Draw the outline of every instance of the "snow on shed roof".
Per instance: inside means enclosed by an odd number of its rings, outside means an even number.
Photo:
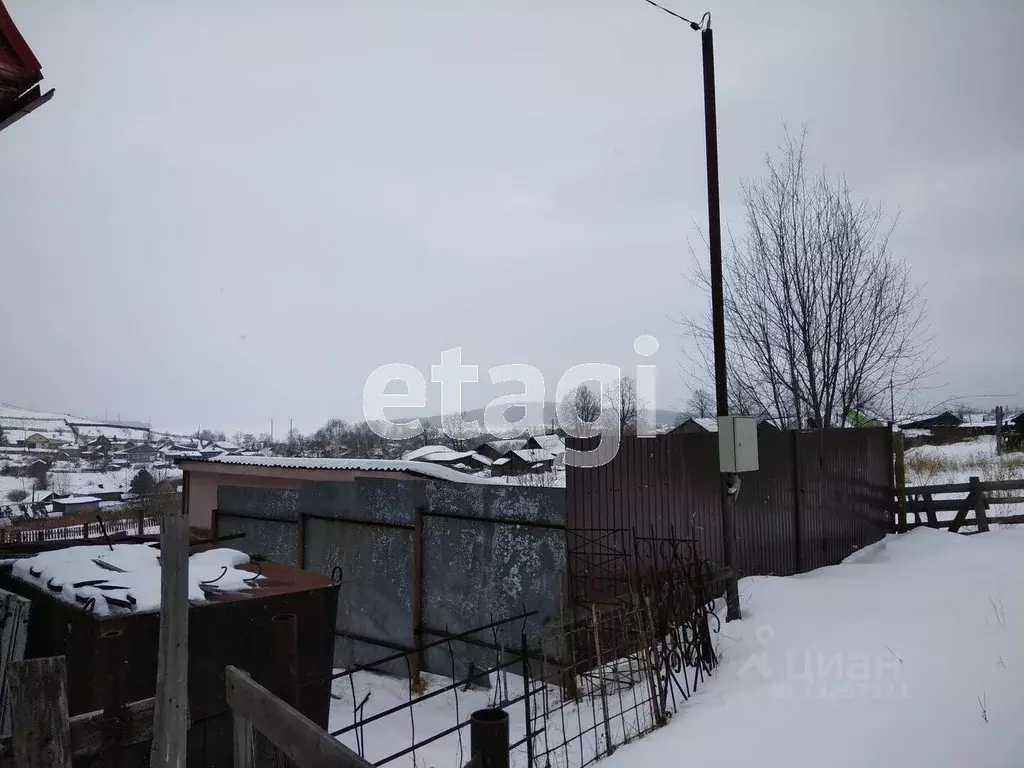
[[[421,461],[446,463],[452,461],[458,461],[474,455],[474,451],[466,451],[462,452],[449,450],[432,453],[428,455],[420,457]]]
[[[420,461],[392,460],[356,458],[339,458],[335,459],[268,456],[222,456],[212,458],[189,460],[187,469],[199,470],[204,464],[213,467],[220,465],[249,466],[288,469],[367,471],[395,472],[456,482],[483,484],[493,484],[492,480],[470,476],[449,468]]]
[[[19,560],[13,566],[13,576],[42,590],[49,586],[49,593],[70,604],[80,606],[76,599],[96,598],[93,613],[103,616],[115,612],[146,612],[158,610],[160,605],[161,570],[158,558],[160,550],[141,544],[115,544],[112,549],[105,545],[80,546],[40,553],[32,557]],[[199,582],[215,581],[218,588],[231,591],[246,590],[257,585],[246,581],[255,575],[236,566],[249,562],[249,556],[236,550],[218,548],[192,555],[188,562],[188,597],[190,602],[204,601],[207,597]],[[116,585],[121,588],[101,590],[94,586],[74,587],[75,583],[102,580],[104,586]],[[115,606],[106,600],[108,595],[132,607]],[[104,568],[98,561],[109,566]]]
[[[102,500],[93,496],[72,496],[54,500],[63,505],[67,505],[91,503],[97,503]]]
[[[403,460],[409,461],[413,460],[422,459],[433,454],[449,452],[452,450],[446,446],[440,445],[427,445],[407,453],[403,456]]]

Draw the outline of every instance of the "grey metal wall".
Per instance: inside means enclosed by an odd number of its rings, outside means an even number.
[[[521,631],[534,636],[538,627],[560,615],[565,571],[565,494],[563,489],[461,484],[439,481],[363,477],[353,482],[307,482],[295,490],[223,486],[218,489],[217,533],[245,532],[247,536],[231,546],[328,575],[341,575],[337,621],[336,664],[369,664],[393,651],[416,646],[414,608],[416,549],[420,548],[420,624],[423,643],[531,609],[539,615],[473,639],[483,643],[518,648]],[[454,663],[461,675],[470,664],[480,667],[494,666],[494,651],[460,641],[424,652],[424,669],[448,674]],[[399,675],[407,672],[405,661],[384,668]]]

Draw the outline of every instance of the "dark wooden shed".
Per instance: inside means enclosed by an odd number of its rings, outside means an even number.
[[[277,687],[282,662],[273,651],[271,622],[276,615],[293,614],[297,617],[298,709],[323,728],[328,724],[338,586],[326,577],[279,564],[263,563],[261,586],[250,591],[211,596],[204,602],[189,606],[189,697],[188,766],[231,768],[233,759],[232,716],[225,697],[225,667],[230,664],[243,669],[268,688]],[[69,715],[101,710],[109,679],[104,673],[107,662],[102,634],[109,629],[123,632],[127,700],[134,701],[155,695],[159,638],[159,614],[155,612],[95,616],[11,575],[9,566],[0,573],[0,586],[33,600],[25,658],[66,655]],[[118,765],[148,766],[149,744],[124,748]],[[259,566],[248,564],[239,567],[256,572]]]

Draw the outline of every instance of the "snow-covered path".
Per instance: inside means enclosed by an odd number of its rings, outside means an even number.
[[[696,695],[667,727],[619,751],[606,761],[609,768],[685,764],[769,768],[893,766],[932,768],[1024,765],[1024,528],[967,537],[923,528],[901,537],[891,536],[841,565],[790,578],[758,577],[741,581],[745,620],[723,626],[723,662],[715,679]]]

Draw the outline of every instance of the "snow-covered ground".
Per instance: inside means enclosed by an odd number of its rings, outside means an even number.
[[[994,436],[982,436],[971,440],[953,444],[932,446],[928,445],[915,447],[906,452],[907,486],[967,483],[973,475],[984,481],[1024,480],[1024,453],[1012,452],[996,455]],[[1024,504],[993,504],[987,512],[990,517],[1024,514]],[[991,496],[1023,496],[1023,491],[995,492]],[[944,512],[937,514],[940,520],[952,519],[956,513]],[[963,498],[963,493],[936,497],[942,499]]]
[[[909,449],[906,453],[908,475],[907,480],[908,485],[966,483],[971,476],[978,476],[984,481],[1024,479],[1024,454],[1017,452],[1006,453],[1000,456],[996,454],[994,436],[982,436],[971,440],[947,445],[925,445]]]
[[[102,484],[103,489],[128,491],[132,480],[141,467],[111,472],[50,472],[50,489],[57,495],[65,495],[74,494],[83,489],[93,489]],[[25,490],[29,495],[26,502],[31,502],[33,483],[33,479],[29,477],[17,477],[0,475],[0,507],[11,504],[6,495],[10,490]],[[173,481],[182,477],[182,471],[176,468],[156,470],[149,467],[147,469],[157,481],[165,480]]]
[[[792,577],[751,577],[740,582],[744,620],[724,625],[716,640],[723,660],[716,674],[680,710],[667,727],[627,746],[601,762],[611,768],[693,764],[729,768],[800,768],[884,766],[943,768],[1004,768],[1024,761],[1024,529],[998,530],[972,538],[925,528],[900,536],[890,536],[839,565]],[[492,692],[472,691],[460,693],[458,716],[451,693],[417,705],[416,736],[419,741],[448,727],[489,702]],[[411,743],[408,711],[366,726],[365,747],[370,760],[390,754]],[[357,702],[369,691],[365,714],[382,711],[407,697],[407,682],[359,672],[355,680]],[[417,766],[462,764],[468,757],[468,733],[463,733],[463,754],[454,735],[417,750]],[[347,681],[337,681],[331,717],[332,730],[351,723],[352,692]],[[510,711],[512,741],[525,733],[521,704]],[[520,691],[522,682],[511,677],[510,695]],[[411,756],[394,761],[395,766],[412,766]],[[579,765],[577,752],[565,765]],[[352,733],[343,740],[354,746]]]

